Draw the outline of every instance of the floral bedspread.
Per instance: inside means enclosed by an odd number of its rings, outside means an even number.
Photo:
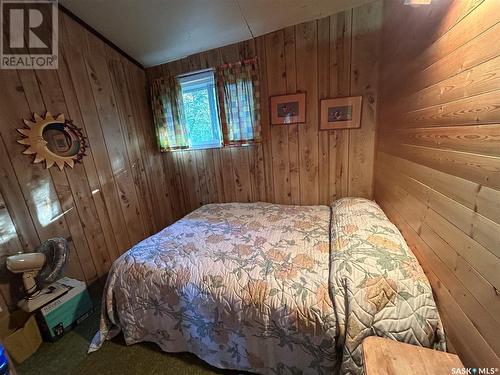
[[[127,345],[147,340],[157,343],[164,351],[173,352],[189,351],[216,367],[244,370],[265,374],[289,373],[331,374],[338,362],[335,345],[336,320],[328,288],[329,266],[329,229],[330,211],[328,206],[289,206],[261,203],[229,203],[203,206],[157,234],[141,242],[115,261],[109,274],[105,291],[100,329],[93,341],[90,351],[100,347],[105,339],[114,336],[119,330],[123,332]]]
[[[332,204],[332,240],[330,285],[339,322],[339,346],[343,347],[341,374],[359,374],[362,370],[362,349],[360,344],[365,337],[378,336],[390,338],[398,341],[440,350],[446,350],[444,333],[439,315],[434,301],[431,287],[420,265],[399,231],[388,219],[379,206],[374,202],[358,198],[347,198],[338,200]]]
[[[155,342],[166,352],[189,351],[216,367],[249,371],[264,374],[333,374],[340,370],[344,373],[362,373],[360,342],[368,335],[382,336],[429,347],[444,348],[442,330],[430,287],[418,263],[399,233],[375,203],[363,199],[347,198],[335,202],[332,206],[290,206],[262,203],[209,204],[200,208],[153,236],[139,243],[115,261],[110,271],[104,294],[100,328],[91,345],[90,351],[96,350],[108,339],[122,331],[127,344],[148,341]]]

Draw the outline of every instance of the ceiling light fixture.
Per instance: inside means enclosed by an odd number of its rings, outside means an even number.
[[[414,7],[420,6],[423,5],[430,5],[432,1],[433,0],[404,0],[404,5],[408,5]]]

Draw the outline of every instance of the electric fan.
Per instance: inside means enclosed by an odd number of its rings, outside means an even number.
[[[54,282],[62,276],[63,270],[67,260],[69,251],[66,239],[62,238],[54,238],[45,241],[35,249],[34,253],[27,253],[14,255],[7,257],[6,265],[9,270],[14,273],[23,273],[23,281],[25,292],[25,298],[18,302],[18,306],[24,310],[30,312],[36,310],[68,291],[68,287]]]

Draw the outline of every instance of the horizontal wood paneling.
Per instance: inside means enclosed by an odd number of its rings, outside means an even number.
[[[500,147],[500,124],[494,124],[490,125],[450,126],[427,128],[397,129],[392,131],[380,132],[380,136],[389,142],[393,141],[421,146],[460,151],[484,155],[496,156]]]
[[[286,204],[327,204],[334,199],[345,196],[357,196],[372,197],[378,70],[379,39],[382,17],[382,1],[367,5],[314,21],[290,27],[247,41],[208,51],[165,64],[147,69],[149,79],[184,73],[257,56],[260,64],[262,143],[257,145],[205,151],[181,151],[162,155],[165,161],[174,160],[186,212],[208,202],[251,201],[261,200]],[[363,95],[362,124],[360,129],[319,132],[318,113],[320,98]],[[306,123],[287,126],[271,126],[269,122],[269,96],[306,91],[307,96]]]
[[[184,207],[179,208],[173,201],[175,185],[168,183],[168,190],[155,184],[158,179],[171,182],[172,175],[157,152],[147,97],[145,72],[129,61],[65,14],[59,12],[59,70],[0,70],[0,84],[4,93],[0,102],[0,238],[0,295],[0,305],[5,304],[12,309],[20,295],[20,278],[9,273],[5,268],[5,256],[19,252],[30,251],[42,241],[55,236],[61,236],[69,239],[70,253],[67,275],[91,282],[106,274],[114,259],[134,244],[170,223],[184,213]],[[47,171],[42,164],[33,165],[31,157],[21,154],[24,148],[15,141],[20,137],[15,129],[23,127],[22,119],[30,118],[32,112],[44,113],[48,110],[54,114],[63,113],[85,132],[90,144],[82,163],[61,172],[54,167]]]
[[[493,0],[479,1],[439,1],[427,7],[409,8],[397,2],[385,2],[383,39],[384,58],[380,74],[378,120],[378,138],[376,159],[375,198],[400,229],[420,261],[433,287],[448,338],[467,367],[497,367],[499,362],[500,342],[497,335],[500,329],[500,280],[498,271],[500,267],[500,142],[499,135],[500,50],[495,40],[500,22],[499,3]]]

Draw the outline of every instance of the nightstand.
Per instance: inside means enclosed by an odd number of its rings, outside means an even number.
[[[457,355],[429,349],[396,341],[378,337],[369,337],[364,340],[362,344],[364,360],[364,371],[366,375],[395,375],[418,374],[434,375],[451,374],[453,368],[462,368],[464,367]]]

